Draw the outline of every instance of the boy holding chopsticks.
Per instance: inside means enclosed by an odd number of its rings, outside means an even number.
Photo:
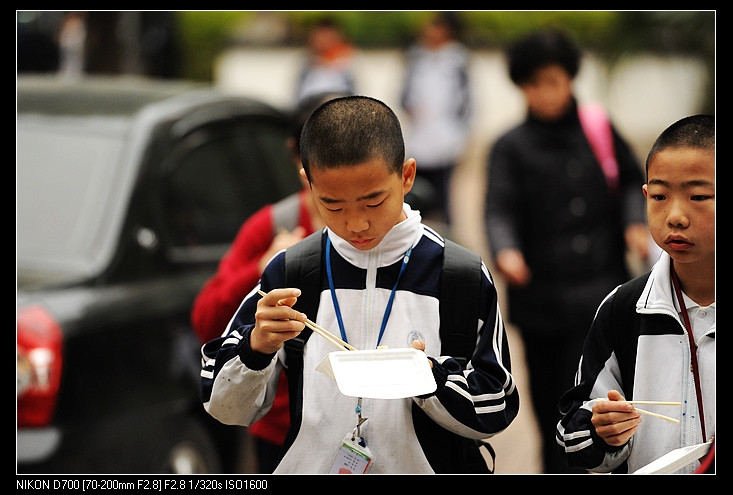
[[[329,101],[317,109],[307,121],[300,139],[303,169],[326,227],[320,234],[322,243],[320,298],[315,322],[359,350],[412,347],[426,351],[438,389],[429,395],[399,399],[359,399],[342,395],[335,382],[315,368],[334,347],[333,342],[315,335],[306,342],[302,352],[302,379],[288,384],[291,392],[291,430],[286,441],[287,450],[275,473],[332,473],[350,432],[359,430],[360,446],[368,452],[370,473],[415,473],[458,472],[472,461],[464,450],[445,448],[429,460],[425,450],[449,438],[486,439],[506,429],[518,413],[519,399],[511,369],[508,343],[493,282],[485,265],[478,293],[464,296],[480,298],[475,351],[465,369],[454,357],[442,355],[439,329],[440,277],[444,242],[404,200],[415,179],[416,161],[406,156],[400,123],[392,110],[382,102],[365,96],[350,96]],[[206,411],[225,424],[249,425],[267,412],[272,403],[280,369],[287,366],[284,342],[298,336],[312,316],[293,309],[302,289],[286,285],[285,250],[271,259],[256,289],[246,297],[229,324],[226,334],[202,347],[203,361],[201,395]],[[417,415],[429,424],[416,427]],[[449,441],[445,445],[466,445]]]
[[[646,182],[643,187],[652,238],[664,250],[650,272],[618,287],[601,303],[586,340],[574,387],[564,394],[559,404],[563,417],[557,426],[557,440],[570,465],[597,472],[633,472],[675,449],[709,441],[715,436],[715,306],[715,121],[713,116],[697,115],[682,119],[668,127],[656,140],[646,160]],[[676,472],[692,473],[700,462],[695,461]]]

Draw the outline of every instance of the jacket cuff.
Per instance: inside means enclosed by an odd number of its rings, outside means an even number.
[[[264,354],[252,349],[250,345],[250,336],[254,326],[244,333],[243,337],[240,342],[238,352],[241,360],[250,370],[261,370],[267,367],[271,362],[276,353]]]
[[[596,432],[594,427],[591,427],[591,435],[594,445],[604,452],[609,453],[615,453],[623,449],[626,445],[626,444],[619,446],[613,446],[606,443]]]
[[[448,373],[446,369],[438,363],[436,359],[428,356],[428,358],[433,364],[432,368],[432,372],[437,386],[435,391],[431,393],[418,396],[418,398],[425,399],[431,396],[438,394],[440,390],[444,387],[447,380]]]

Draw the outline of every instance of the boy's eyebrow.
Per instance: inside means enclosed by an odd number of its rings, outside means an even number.
[[[714,187],[714,183],[708,180],[702,179],[695,179],[693,180],[686,181],[681,184],[683,188],[705,186]],[[670,186],[669,182],[664,180],[658,179],[650,179],[647,184],[653,184],[657,185]]]
[[[694,180],[688,181],[683,183],[683,186],[687,187],[698,186],[709,186],[714,187],[714,183],[710,181],[702,179],[696,179],[698,180]]]
[[[378,197],[385,193],[384,189],[383,190],[375,191],[365,195],[356,198],[356,201],[370,200]],[[336,199],[323,196],[319,196],[319,199],[325,203],[333,204],[338,203],[344,202],[344,200]]]
[[[366,195],[359,197],[357,197],[357,201],[367,200],[376,198],[382,195],[387,191],[383,190],[378,190],[380,191],[375,191]]]

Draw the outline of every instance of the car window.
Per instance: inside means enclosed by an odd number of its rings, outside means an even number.
[[[279,123],[250,119],[231,125],[211,125],[198,129],[181,139],[167,158],[166,173],[161,185],[161,209],[164,220],[164,237],[171,248],[178,249],[195,248],[231,243],[242,223],[263,205],[273,202],[300,188],[299,179],[285,148],[287,129],[284,123]]]
[[[26,271],[44,271],[50,277],[60,279],[83,277],[95,272],[113,248],[107,241],[115,236],[110,235],[119,225],[121,194],[128,173],[121,164],[126,123],[123,119],[101,117],[92,119],[54,118],[20,115],[17,121],[17,146],[16,185],[17,213],[16,224],[19,285],[23,282]]]

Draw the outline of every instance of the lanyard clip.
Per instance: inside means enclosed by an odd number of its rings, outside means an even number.
[[[357,406],[355,407],[355,411],[357,414],[357,424],[353,432],[352,437],[353,441],[353,437],[357,436],[361,437],[361,426],[368,418],[362,416],[362,398],[359,396]]]

